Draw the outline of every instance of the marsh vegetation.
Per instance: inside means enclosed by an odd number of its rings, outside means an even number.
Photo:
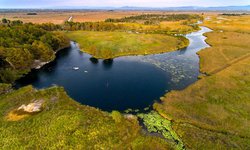
[[[177,149],[249,149],[250,137],[250,111],[250,55],[249,38],[250,28],[249,15],[216,15],[212,14],[202,24],[214,30],[206,34],[208,43],[211,47],[204,49],[198,53],[200,60],[200,71],[205,74],[200,80],[181,91],[172,91],[161,97],[161,101],[154,104],[154,111],[138,115],[150,133],[160,133],[163,136],[153,136],[140,128],[137,117],[130,115],[125,116],[117,111],[105,112],[95,108],[77,103],[68,97],[63,88],[53,87],[47,89],[37,90],[30,86],[23,87],[14,91],[9,84],[0,84],[0,146],[4,149],[37,149],[41,148],[48,149],[84,149]],[[69,45],[69,40],[65,34],[71,39],[78,42],[83,50],[93,55],[89,60],[97,66],[99,58],[104,58],[103,64],[110,67],[114,63],[112,58],[125,55],[140,55],[161,53],[176,50],[187,46],[189,42],[179,34],[189,33],[200,28],[194,23],[203,18],[197,15],[166,15],[152,14],[134,15],[129,17],[123,14],[125,18],[117,17],[99,22],[67,22],[55,25],[51,23],[39,24],[25,23],[3,19],[0,25],[0,82],[12,82],[32,69],[36,60],[43,62],[52,61],[55,57],[55,52]],[[19,111],[20,106],[36,102],[41,101],[42,107],[41,111],[34,113]]]
[[[187,39],[181,35],[200,29],[196,23],[198,20],[202,20],[202,17],[198,15],[184,14],[161,15],[157,14],[146,14],[148,15],[133,16],[120,19],[108,19],[104,22],[85,22],[81,23],[77,22],[65,22],[64,29],[71,32],[66,32],[66,35],[73,40],[79,43],[83,51],[88,53],[92,55],[97,58],[104,58],[104,59],[127,55],[138,55],[153,54],[167,52],[187,47],[189,43]],[[158,23],[149,24],[141,23],[142,20],[147,21],[157,21]],[[81,32],[76,30],[83,30],[86,32]]]
[[[199,15],[193,14],[195,15],[189,14],[143,14],[141,15],[131,16],[118,19],[114,19],[110,18],[106,19],[105,22],[126,22],[141,23],[146,25],[153,24],[159,24],[160,22],[167,21],[178,21],[183,20],[187,21],[196,20],[203,20],[203,18]]]
[[[66,32],[66,35],[71,39],[77,42],[80,46],[83,51],[88,53],[92,55],[93,57],[106,59],[113,58],[120,56],[131,55],[143,55],[160,53],[172,51],[183,48],[188,46],[188,40],[183,37],[174,37],[165,35],[155,34],[138,34],[134,33],[116,32],[104,32],[82,31],[76,31],[74,32]]]
[[[236,16],[229,16],[225,18],[221,18],[220,16],[214,16],[203,23],[205,25],[213,29],[214,31],[206,34],[208,43],[212,46],[203,50],[198,53],[201,59],[200,66],[201,71],[209,75],[209,76],[203,78],[194,84],[182,91],[173,91],[167,94],[162,99],[162,103],[155,103],[154,108],[164,117],[173,122],[173,128],[182,139],[185,144],[188,148],[199,149],[227,149],[231,148],[240,149],[249,149],[250,135],[249,128],[250,124],[249,120],[250,92],[250,74],[249,70],[250,66],[249,49],[249,21],[248,16],[234,17]]]
[[[66,93],[62,88],[54,87],[39,91],[29,86],[17,90],[0,95],[0,125],[0,146],[4,149],[37,149],[41,148],[48,149],[60,149],[64,148],[69,149],[122,149],[142,149],[146,148],[151,149],[155,148],[160,149],[168,149],[172,146],[161,139],[162,138],[149,136],[142,132],[137,120],[133,118],[128,119],[118,112],[114,112],[111,114],[99,110],[92,107],[81,105],[69,98]],[[37,113],[26,113],[24,117],[18,108],[22,105],[34,102],[36,100],[42,100],[42,111]]]

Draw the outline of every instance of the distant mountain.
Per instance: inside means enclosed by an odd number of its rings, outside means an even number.
[[[21,11],[32,10],[44,11],[49,10],[66,10],[64,11],[71,10],[151,10],[174,11],[250,11],[250,5],[245,5],[247,6],[230,6],[212,7],[206,7],[192,6],[174,7],[134,7],[130,6],[118,7],[100,7],[82,6],[65,6],[46,8],[36,8],[38,9],[32,8],[34,9],[29,8],[25,9],[26,8],[20,9],[1,9],[0,7],[0,12],[5,11],[18,11],[23,10]]]
[[[178,11],[250,11],[250,5],[246,5],[248,6],[230,6],[214,7],[204,7],[192,6],[176,7],[163,7],[159,8],[151,7],[131,7],[127,6],[119,8],[117,9],[126,10],[161,10]]]
[[[248,6],[231,6],[213,7],[206,7],[192,6],[174,7],[134,7],[130,6],[118,7],[96,7],[80,6],[76,6],[72,7],[70,6],[54,8],[55,9],[84,9],[91,10],[89,9],[100,10],[157,10],[174,11],[250,11],[250,5],[246,5]]]

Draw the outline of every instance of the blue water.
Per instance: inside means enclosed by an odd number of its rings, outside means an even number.
[[[195,52],[209,46],[204,42],[205,38],[202,34],[211,31],[207,28],[202,26],[202,30],[189,34],[186,36],[190,41],[190,45],[186,48],[178,51],[167,53],[154,55],[140,56],[131,56],[121,57],[108,61],[94,59],[88,54],[81,52],[76,43],[71,42],[71,48],[66,49],[59,52],[58,51],[56,60],[46,65],[38,70],[33,70],[27,75],[16,82],[16,87],[22,87],[30,84],[39,89],[57,85],[64,87],[67,93],[75,100],[83,104],[93,106],[107,111],[116,110],[125,110],[129,108],[134,109],[142,109],[151,105],[168,91],[182,89],[196,81],[199,74],[199,59]],[[74,70],[73,67],[79,67],[79,70]]]

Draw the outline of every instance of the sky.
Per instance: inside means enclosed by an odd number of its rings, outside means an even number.
[[[246,5],[250,5],[250,0],[0,0],[0,8],[52,8],[76,6],[103,7],[111,6],[112,7],[132,6],[141,7],[168,7],[189,6],[235,6]]]

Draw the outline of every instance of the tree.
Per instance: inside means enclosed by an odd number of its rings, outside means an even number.
[[[3,18],[2,21],[3,24],[6,24],[10,21],[5,18]]]

